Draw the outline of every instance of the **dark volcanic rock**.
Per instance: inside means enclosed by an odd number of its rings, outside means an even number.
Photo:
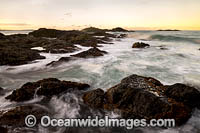
[[[43,52],[52,53],[71,53],[80,49],[74,45],[62,40],[54,39],[56,40],[51,40],[43,42],[43,46],[46,50]]]
[[[5,94],[4,89],[0,87],[0,96]]]
[[[151,45],[141,42],[137,42],[133,44],[132,48],[142,48],[149,47]]]
[[[167,29],[163,30],[161,29],[156,31],[179,31],[181,30],[173,29]]]
[[[27,126],[25,124],[25,120],[26,116],[30,115],[31,114],[35,116],[37,120],[37,122],[39,122],[42,116],[50,114],[47,110],[39,106],[29,105],[25,106],[21,106],[11,109],[7,111],[8,110],[2,111],[0,113],[0,125],[16,127],[23,127]]]
[[[103,104],[104,102],[104,91],[101,89],[98,89],[90,91],[83,95],[83,99],[86,103],[87,104],[95,108],[102,108],[103,106],[102,102]]]
[[[34,44],[35,41],[39,41],[40,40],[33,38],[35,37],[30,37],[24,34],[14,34],[16,35],[12,35],[6,36],[6,39],[2,40],[0,40],[0,57],[1,55],[0,61],[0,65],[19,65],[26,64],[37,59],[43,59],[46,57],[40,56],[39,51],[33,50],[31,50],[31,48],[36,46],[38,46]]]
[[[35,94],[45,96],[50,98],[51,96],[60,94],[61,93],[66,91],[75,90],[81,90],[91,87],[87,84],[80,83],[68,81],[61,81],[57,79],[53,78],[49,78],[47,79],[40,80],[36,82],[30,82],[25,84],[20,88],[13,91],[11,95],[7,96],[6,99],[8,99],[12,101],[17,101],[17,102],[29,100],[33,98]]]
[[[91,33],[101,32],[105,32],[105,30],[93,27],[89,27],[84,29],[81,31],[86,32],[91,32],[89,33],[93,32]]]
[[[72,37],[69,39],[65,39],[68,43],[75,44],[79,44],[83,46],[92,47],[97,47],[98,46],[97,43],[105,43],[103,41],[99,40],[96,38],[88,34],[84,33],[81,34],[73,37]]]
[[[75,55],[71,55],[71,56],[83,58],[95,57],[102,56],[105,54],[107,54],[107,52],[106,51],[102,51],[95,47],[93,48],[88,49],[90,50],[84,51]]]
[[[45,57],[40,55],[38,52],[33,50],[20,48],[16,46],[11,46],[1,47],[2,45],[0,44],[0,65],[19,65],[26,64],[32,61],[39,59],[45,59]]]
[[[65,62],[68,62],[72,59],[69,57],[62,57],[57,61],[53,61],[46,65],[47,66],[58,66]]]
[[[168,87],[167,88],[165,92],[165,95],[168,97],[175,99],[177,101],[182,102],[187,105],[191,107],[199,107],[200,109],[200,92],[197,90],[195,88],[184,85],[184,84],[177,83]]]
[[[0,33],[0,39],[5,39],[6,37],[4,34]]]
[[[116,27],[118,28],[114,28],[110,31],[115,32],[127,32],[129,31],[120,27]]]
[[[1,133],[8,133],[8,129],[4,127],[0,126],[0,129]]]
[[[150,120],[151,119],[175,119],[177,126],[182,124],[186,122],[190,118],[193,108],[198,105],[191,106],[193,107],[189,106],[184,102],[191,100],[191,101],[196,100],[198,101],[197,97],[198,91],[193,89],[191,94],[191,88],[185,86],[185,90],[182,90],[184,94],[177,92],[178,95],[184,99],[185,96],[187,98],[181,101],[182,100],[176,100],[176,97],[168,97],[164,94],[171,88],[175,88],[174,85],[170,86],[165,86],[159,81],[151,77],[146,77],[135,75],[131,75],[121,80],[121,83],[116,85],[109,89],[104,93],[101,89],[90,91],[85,93],[83,97],[84,102],[94,108],[100,108],[108,110],[119,109],[121,112],[123,118],[137,118]],[[191,95],[193,95],[197,98],[187,100]],[[184,88],[181,86],[177,86],[177,88]]]
[[[34,31],[29,33],[29,35],[32,35],[36,37],[45,37],[52,38],[56,38],[60,36],[66,32],[64,31],[53,29],[40,28],[40,29]]]
[[[86,28],[82,30],[82,31],[87,33],[93,36],[104,36],[104,38],[101,38],[101,40],[106,41],[112,41],[108,38],[111,37],[113,38],[118,37],[116,35],[112,34],[106,33],[106,30],[105,29],[101,29],[93,27],[88,27],[90,28]]]
[[[109,89],[106,93],[108,100],[109,103],[118,103],[122,97],[122,94],[124,94],[127,90],[127,88],[134,88],[141,89],[149,91],[152,90],[157,92],[158,93],[162,93],[162,88],[160,88],[162,85],[159,81],[153,78],[149,77],[148,78],[136,75],[132,75],[128,77],[127,77],[123,79],[122,79],[121,83]],[[121,95],[119,95],[120,93]]]
[[[28,34],[22,34],[8,35],[6,36],[2,34],[0,34],[0,65],[19,65],[26,64],[32,61],[39,59],[43,59],[46,57],[40,56],[39,52],[42,52],[40,51],[31,49],[31,48],[36,47],[42,47],[46,50],[41,51],[43,52],[52,53],[71,53],[80,49],[74,44],[78,44],[83,46],[92,47],[96,47],[100,46],[97,44],[110,44],[109,42],[113,40],[109,37],[116,37],[115,35],[107,33],[103,30],[95,30],[97,31],[91,33],[80,31],[73,30],[71,31],[65,31],[53,29],[40,28],[42,29],[40,29],[32,32],[27,35]],[[105,36],[99,38],[95,36]]]

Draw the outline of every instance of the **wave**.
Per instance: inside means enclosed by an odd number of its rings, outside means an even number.
[[[195,38],[191,38],[181,37],[169,35],[151,35],[149,38],[149,40],[153,40],[166,41],[174,41],[185,42],[189,42],[196,43],[200,44],[200,39]]]

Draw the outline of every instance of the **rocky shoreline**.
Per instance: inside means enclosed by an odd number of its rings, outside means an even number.
[[[34,114],[39,121],[42,115],[51,115],[52,112],[46,109],[41,107],[44,103],[45,100],[46,106],[53,96],[60,97],[60,94],[67,93],[75,93],[77,92],[81,95],[78,95],[82,102],[79,103],[84,110],[96,110],[100,112],[112,111],[116,111],[120,112],[122,118],[145,119],[149,120],[154,118],[155,119],[176,119],[176,126],[179,126],[185,123],[191,117],[192,113],[195,108],[200,108],[200,92],[196,89],[192,87],[179,83],[171,85],[164,85],[159,81],[151,77],[146,77],[133,74],[123,79],[122,79],[120,83],[110,88],[105,92],[101,89],[91,89],[89,84],[66,81],[61,81],[57,79],[53,78],[46,79],[40,80],[36,82],[30,82],[25,84],[20,88],[13,91],[9,96],[5,97],[8,100],[17,102],[21,102],[28,101],[34,99],[34,95],[41,96],[45,99],[41,101],[41,103],[27,105],[23,105],[17,106],[11,109],[1,110],[0,115],[0,124],[4,127],[9,129],[10,125],[12,128],[21,127],[25,127],[24,123],[24,119],[26,115],[30,114]],[[83,116],[86,112],[80,112]]]
[[[64,31],[60,30],[52,29],[41,28],[32,32],[28,34],[3,35],[1,32],[0,37],[0,65],[21,65],[29,63],[32,61],[40,59],[45,59],[45,57],[40,55],[40,52],[51,53],[71,53],[81,49],[74,45],[78,44],[87,47],[99,47],[98,43],[99,44],[112,44],[112,38],[123,38],[127,35],[126,34],[122,34],[116,35],[108,33],[106,32],[113,31],[111,32],[127,31],[121,28],[117,28],[112,30],[105,30],[92,27],[78,31],[74,30],[70,31]],[[31,49],[35,47],[41,47],[45,50],[37,50]]]
[[[16,129],[26,127],[24,121],[25,117],[29,114],[34,114],[39,122],[42,115],[48,115],[54,117],[54,112],[49,105],[51,100],[55,97],[59,98],[64,94],[73,94],[77,96],[78,102],[68,101],[71,104],[75,104],[80,106],[79,117],[85,117],[88,115],[97,115],[104,116],[108,112],[117,112],[121,118],[130,119],[147,119],[148,122],[151,119],[176,119],[176,126],[180,126],[187,122],[191,117],[195,109],[200,109],[200,93],[198,89],[181,83],[177,83],[172,85],[164,85],[158,80],[152,77],[146,77],[134,74],[122,79],[120,83],[110,88],[103,89],[99,88],[91,88],[90,84],[68,81],[64,81],[54,78],[42,79],[38,81],[26,83],[7,96],[4,95],[6,90],[0,87],[0,95],[7,100],[14,103],[14,106],[0,110],[0,130],[4,133],[13,131]],[[32,32],[27,35],[26,34],[6,35],[0,34],[0,65],[20,65],[27,64],[39,59],[45,59],[45,57],[40,55],[41,52],[58,54],[59,53],[72,53],[81,49],[75,44],[91,48],[85,51],[65,57],[61,57],[59,60],[50,62],[46,66],[54,67],[62,64],[62,63],[83,58],[96,58],[110,53],[99,49],[100,45],[98,44],[112,44],[112,40],[126,37],[129,31],[118,27],[110,30],[91,27],[78,31],[63,31],[59,30],[42,28]],[[137,42],[132,45],[132,48],[137,48],[142,49],[151,47],[149,44],[141,42]],[[26,103],[39,97],[43,100],[35,103],[28,104]],[[164,50],[168,50],[167,48],[160,46],[159,49]],[[41,50],[33,49],[35,47],[41,47]],[[37,132],[39,125],[39,124],[34,128]],[[109,32],[116,32],[119,34],[112,34]],[[22,132],[27,132],[26,130]]]

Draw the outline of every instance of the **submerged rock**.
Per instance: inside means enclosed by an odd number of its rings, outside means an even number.
[[[149,47],[151,45],[141,42],[137,42],[133,44],[132,48],[142,48]]]
[[[58,66],[65,62],[70,62],[68,61],[73,60],[69,57],[62,57],[57,61],[53,61],[47,64],[46,66]]]
[[[35,116],[37,120],[38,124],[42,116],[50,114],[47,110],[39,106],[33,105],[24,105],[26,106],[21,106],[13,108],[13,109],[1,111],[0,114],[0,125],[6,126],[19,127],[23,127],[27,126],[25,124],[25,120],[26,116],[30,115],[30,114]]]
[[[106,51],[102,51],[95,47],[91,48],[89,50],[85,51],[82,52],[74,55],[71,55],[71,56],[83,58],[95,57],[102,56],[105,54],[107,54],[107,52]]]
[[[197,97],[199,92],[194,88],[186,87],[184,84],[184,89],[182,93],[178,93],[183,100],[177,100],[176,97],[171,96],[167,96],[164,94],[170,94],[168,90],[172,90],[175,88],[174,85],[170,86],[165,86],[159,81],[151,77],[146,77],[135,75],[131,75],[121,80],[121,83],[114,86],[109,89],[105,93],[100,89],[87,92],[84,94],[83,99],[85,103],[93,108],[99,108],[107,110],[111,110],[118,109],[121,111],[123,118],[137,118],[150,120],[151,119],[175,119],[177,126],[182,124],[186,122],[190,118],[193,108],[198,106],[196,105],[192,106],[188,106],[185,101],[191,101],[196,100],[196,103],[200,103],[200,101]],[[196,98],[192,99],[188,98],[192,95],[191,90]],[[178,89],[180,87],[180,92],[183,86],[179,86],[176,85]]]
[[[51,97],[54,95],[57,95],[64,92],[72,90],[82,90],[87,88],[90,87],[88,84],[74,82],[68,81],[61,81],[55,78],[50,78],[46,79],[40,80],[36,82],[29,82],[25,84],[20,88],[13,91],[11,95],[7,96],[6,99],[8,99],[12,101],[16,101],[19,102],[33,99],[34,97],[34,95],[45,96],[50,98]]]

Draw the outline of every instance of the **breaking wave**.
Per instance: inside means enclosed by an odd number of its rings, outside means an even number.
[[[187,42],[196,43],[200,44],[200,39],[195,38],[191,38],[181,37],[169,35],[162,35],[156,34],[158,35],[151,35],[149,38],[149,40],[153,40],[166,41],[172,41]]]

